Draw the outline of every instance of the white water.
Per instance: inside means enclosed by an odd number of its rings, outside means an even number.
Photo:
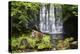
[[[55,11],[54,9],[54,5],[52,4],[50,4],[50,8],[48,9],[45,4],[42,4],[42,6],[40,10],[40,31],[44,33],[55,34],[59,34],[63,32],[62,30],[63,26],[63,24],[61,20],[62,16],[61,17],[62,13],[62,8],[60,6],[55,8],[57,9]],[[55,12],[56,12],[56,13],[55,14]],[[60,14],[61,14],[61,15],[60,16]]]

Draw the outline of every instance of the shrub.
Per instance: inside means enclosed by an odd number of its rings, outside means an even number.
[[[44,35],[42,39],[42,43],[43,42],[45,43],[50,42],[50,40],[51,40],[49,35]]]
[[[39,49],[51,49],[52,47],[51,40],[49,35],[45,35],[41,38],[43,39],[38,39],[40,38],[36,37],[27,36],[23,34],[23,36],[22,34],[19,38],[13,39],[12,40],[12,47],[14,47],[12,48],[16,47],[21,50],[24,50],[28,48],[29,50],[29,48],[36,49],[36,50]],[[15,48],[15,49],[16,49],[17,48]]]
[[[18,48],[22,49],[26,49],[24,48],[28,47],[27,37],[23,35],[22,36],[18,38],[18,43],[19,41]]]
[[[45,44],[43,43],[39,43],[38,45],[38,49],[44,49],[45,48]]]
[[[30,37],[28,37],[27,40],[31,48],[35,48],[36,46],[36,39],[34,39]]]
[[[38,45],[38,49],[51,49],[52,48],[52,44],[50,43],[39,43]]]
[[[19,43],[17,38],[11,38],[11,50],[16,50]]]
[[[38,49],[47,49],[45,48],[49,49],[53,47],[52,46],[50,39],[51,40],[49,35],[44,35],[41,41],[38,45]]]
[[[74,38],[72,36],[71,38],[67,38],[63,40],[58,40],[57,45],[58,46],[56,46],[58,50],[65,49],[71,48],[70,47],[70,46],[74,41],[73,42]]]

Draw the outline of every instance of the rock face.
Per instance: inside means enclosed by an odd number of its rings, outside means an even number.
[[[32,30],[32,37],[37,37],[42,38],[43,37],[43,33],[35,30]]]
[[[69,18],[63,23],[63,28],[65,33],[64,34],[65,39],[67,37],[71,37],[71,36],[75,38],[76,41],[78,38],[78,18],[75,16],[73,16]]]

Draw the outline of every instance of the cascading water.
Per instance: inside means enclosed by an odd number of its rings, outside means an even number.
[[[61,10],[60,7],[57,7],[56,10],[54,10],[54,7],[53,5],[50,5],[50,9],[48,10],[45,4],[43,4],[41,9],[40,12],[40,31],[44,33],[54,34],[61,33],[62,33],[62,29],[63,25],[62,26],[61,16],[58,15],[61,14]],[[57,12],[55,13],[54,11],[55,11]],[[48,11],[49,11],[49,12],[48,13]]]
[[[51,34],[53,39],[56,39],[56,37],[61,36],[58,38],[61,38],[63,31],[62,32],[63,28],[62,15],[62,10],[61,6],[55,6],[52,4],[48,5],[50,6],[48,8],[46,4],[42,4],[40,11],[40,30],[41,32]]]

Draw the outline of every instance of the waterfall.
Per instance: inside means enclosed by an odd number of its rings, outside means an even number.
[[[51,4],[49,5],[50,7],[48,9],[46,4],[42,4],[40,11],[40,31],[44,33],[55,34],[59,34],[63,32],[62,30],[63,26],[62,19],[62,10],[61,6],[57,7],[53,5],[55,4]]]

